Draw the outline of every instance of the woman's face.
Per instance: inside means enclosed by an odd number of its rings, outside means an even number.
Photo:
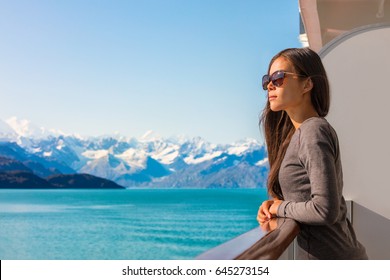
[[[273,111],[279,111],[283,110],[289,113],[289,111],[294,111],[298,110],[307,105],[307,101],[305,97],[305,83],[308,79],[302,77],[291,74],[286,74],[282,86],[277,87],[270,82],[267,87],[268,89],[268,99],[270,103],[270,109]],[[271,66],[269,75],[272,75],[275,71],[282,70],[292,73],[297,73],[290,62],[283,57],[280,57],[275,60]]]

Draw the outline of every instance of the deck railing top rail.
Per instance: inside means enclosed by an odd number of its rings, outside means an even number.
[[[211,259],[225,260],[229,259],[244,260],[250,260],[263,259],[274,260],[279,258],[299,233],[299,224],[294,220],[286,218],[274,218],[269,221],[262,224],[258,227],[231,240],[216,247],[198,256],[196,259],[200,259],[204,260]]]

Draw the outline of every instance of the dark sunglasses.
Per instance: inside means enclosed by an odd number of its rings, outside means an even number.
[[[267,90],[268,86],[268,85],[271,81],[273,85],[277,87],[279,87],[283,84],[285,76],[288,74],[290,75],[294,75],[304,77],[306,76],[295,73],[291,72],[287,72],[283,70],[278,70],[276,71],[270,75],[264,75],[262,78],[262,86],[264,90]]]

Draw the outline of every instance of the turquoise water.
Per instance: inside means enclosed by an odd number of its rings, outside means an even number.
[[[266,197],[265,189],[198,189],[144,190],[0,190],[0,259],[69,259],[82,260],[93,259],[97,260],[104,259],[116,260],[121,259],[192,259],[201,253],[241,234],[257,226],[256,217],[258,207]]]

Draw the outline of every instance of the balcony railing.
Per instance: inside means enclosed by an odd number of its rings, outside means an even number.
[[[273,218],[273,219],[250,231],[199,255],[196,259],[205,260],[229,260],[258,260],[263,259],[274,260],[279,259],[293,241],[299,232],[299,224],[294,220],[286,218]],[[292,254],[290,254],[289,258],[293,258]]]

